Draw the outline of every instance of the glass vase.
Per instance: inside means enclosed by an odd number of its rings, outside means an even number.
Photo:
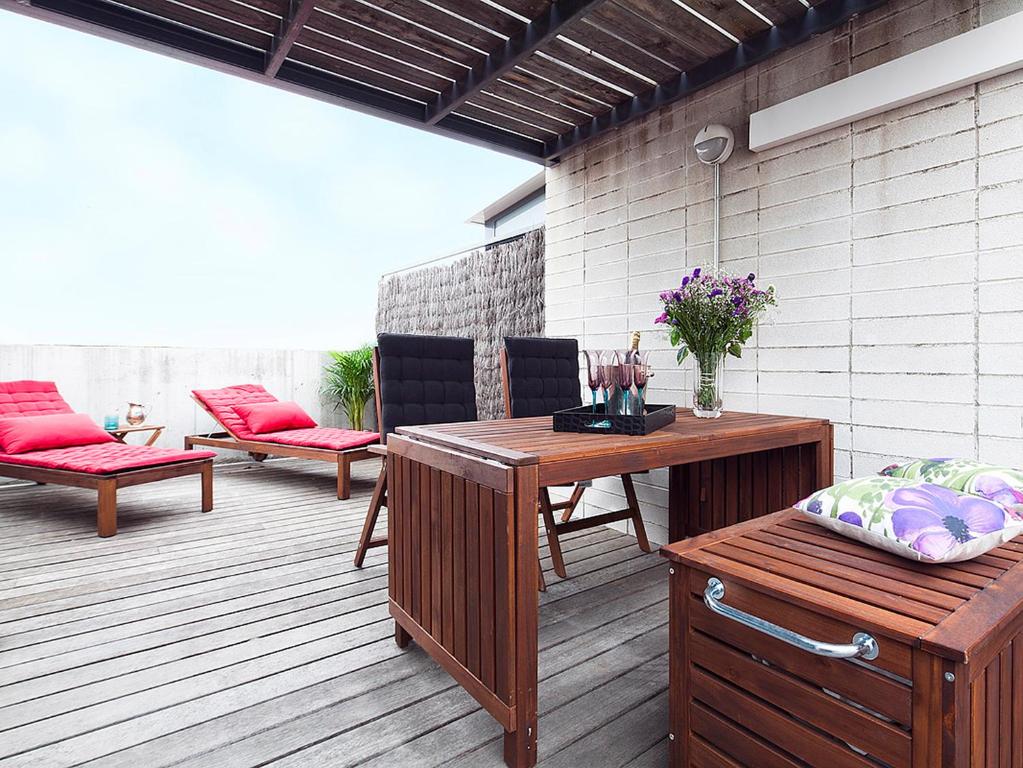
[[[718,418],[722,412],[722,401],[724,354],[710,353],[703,355],[697,355],[693,388],[693,414],[700,418]]]

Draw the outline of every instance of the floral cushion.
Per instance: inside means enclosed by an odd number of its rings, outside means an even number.
[[[887,476],[871,476],[846,481],[818,491],[795,505],[809,517],[823,526],[848,537],[907,558],[927,562],[955,562],[974,558],[1004,543],[1023,531],[1023,507],[1008,507],[991,500],[918,479]]]
[[[904,465],[894,465],[882,470],[882,474],[891,477],[921,480],[955,490],[983,497],[1010,507],[1017,507],[1023,515],[1023,471],[984,463],[969,459],[938,458],[934,459],[920,459]]]

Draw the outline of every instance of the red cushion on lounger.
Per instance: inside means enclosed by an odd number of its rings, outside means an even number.
[[[0,453],[15,454],[58,448],[115,442],[114,438],[94,423],[88,415],[71,413],[60,413],[38,416],[0,417]]]
[[[54,382],[25,380],[0,382],[0,419],[19,416],[35,416],[59,413],[73,413],[72,409],[61,397]]]
[[[235,410],[236,406],[257,403],[277,403],[277,399],[260,385],[248,384],[209,390],[193,390],[193,394],[225,429],[237,439],[261,442],[271,442],[283,445],[341,450],[367,445],[379,442],[379,434],[375,433],[322,427],[293,430],[271,434],[258,434],[251,431],[243,419]]]
[[[189,451],[125,444],[113,442],[11,455],[0,453],[0,463],[106,475],[127,470],[158,466],[192,460],[212,458],[217,454],[210,451]]]
[[[244,421],[249,430],[258,435],[289,430],[315,428],[317,424],[297,403],[289,401],[272,402],[235,405],[233,409]]]
[[[233,408],[237,405],[257,403],[277,402],[277,399],[260,385],[248,384],[207,390],[193,390],[193,394],[223,427],[233,436],[242,440],[259,440],[262,439],[250,430],[243,419]]]
[[[267,434],[258,436],[261,441],[284,445],[339,450],[359,447],[379,442],[379,434],[374,432],[359,431],[326,427],[317,427],[309,429],[299,429]]]

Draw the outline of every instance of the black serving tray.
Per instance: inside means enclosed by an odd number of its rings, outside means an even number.
[[[602,434],[646,435],[676,421],[676,405],[666,405],[646,404],[642,415],[606,415],[604,403],[598,403],[595,412],[591,405],[587,405],[554,412],[553,417],[553,427],[555,432],[570,432]]]

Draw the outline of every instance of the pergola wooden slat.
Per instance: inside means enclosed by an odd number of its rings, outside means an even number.
[[[422,94],[422,98],[428,99],[445,87],[451,80],[434,72],[354,42],[343,40],[312,28],[306,27],[302,31],[290,55],[291,59],[302,60],[296,48],[301,47],[351,62],[357,67],[365,67],[382,73],[390,77],[405,81],[429,92]],[[403,92],[403,87],[397,87],[398,92]]]
[[[284,89],[533,160],[550,163],[580,143],[659,108],[882,4],[880,0],[589,0],[161,0],[0,0],[1,8],[62,24]]]
[[[463,75],[467,67],[439,53],[431,52],[412,43],[397,39],[381,31],[369,28],[351,20],[317,9],[306,26],[306,30],[348,42],[369,49],[405,62],[441,77],[453,80]]]
[[[609,34],[613,34],[644,50],[650,55],[672,64],[676,73],[684,71],[703,61],[692,48],[680,42],[640,16],[612,2],[606,2],[592,14],[586,16],[586,22],[590,25],[598,28]]]
[[[574,41],[607,56],[658,83],[682,71],[680,67],[657,56],[651,54],[645,40],[638,44],[633,43],[626,37],[599,24],[593,24],[592,17],[588,16],[575,23],[566,34]]]

